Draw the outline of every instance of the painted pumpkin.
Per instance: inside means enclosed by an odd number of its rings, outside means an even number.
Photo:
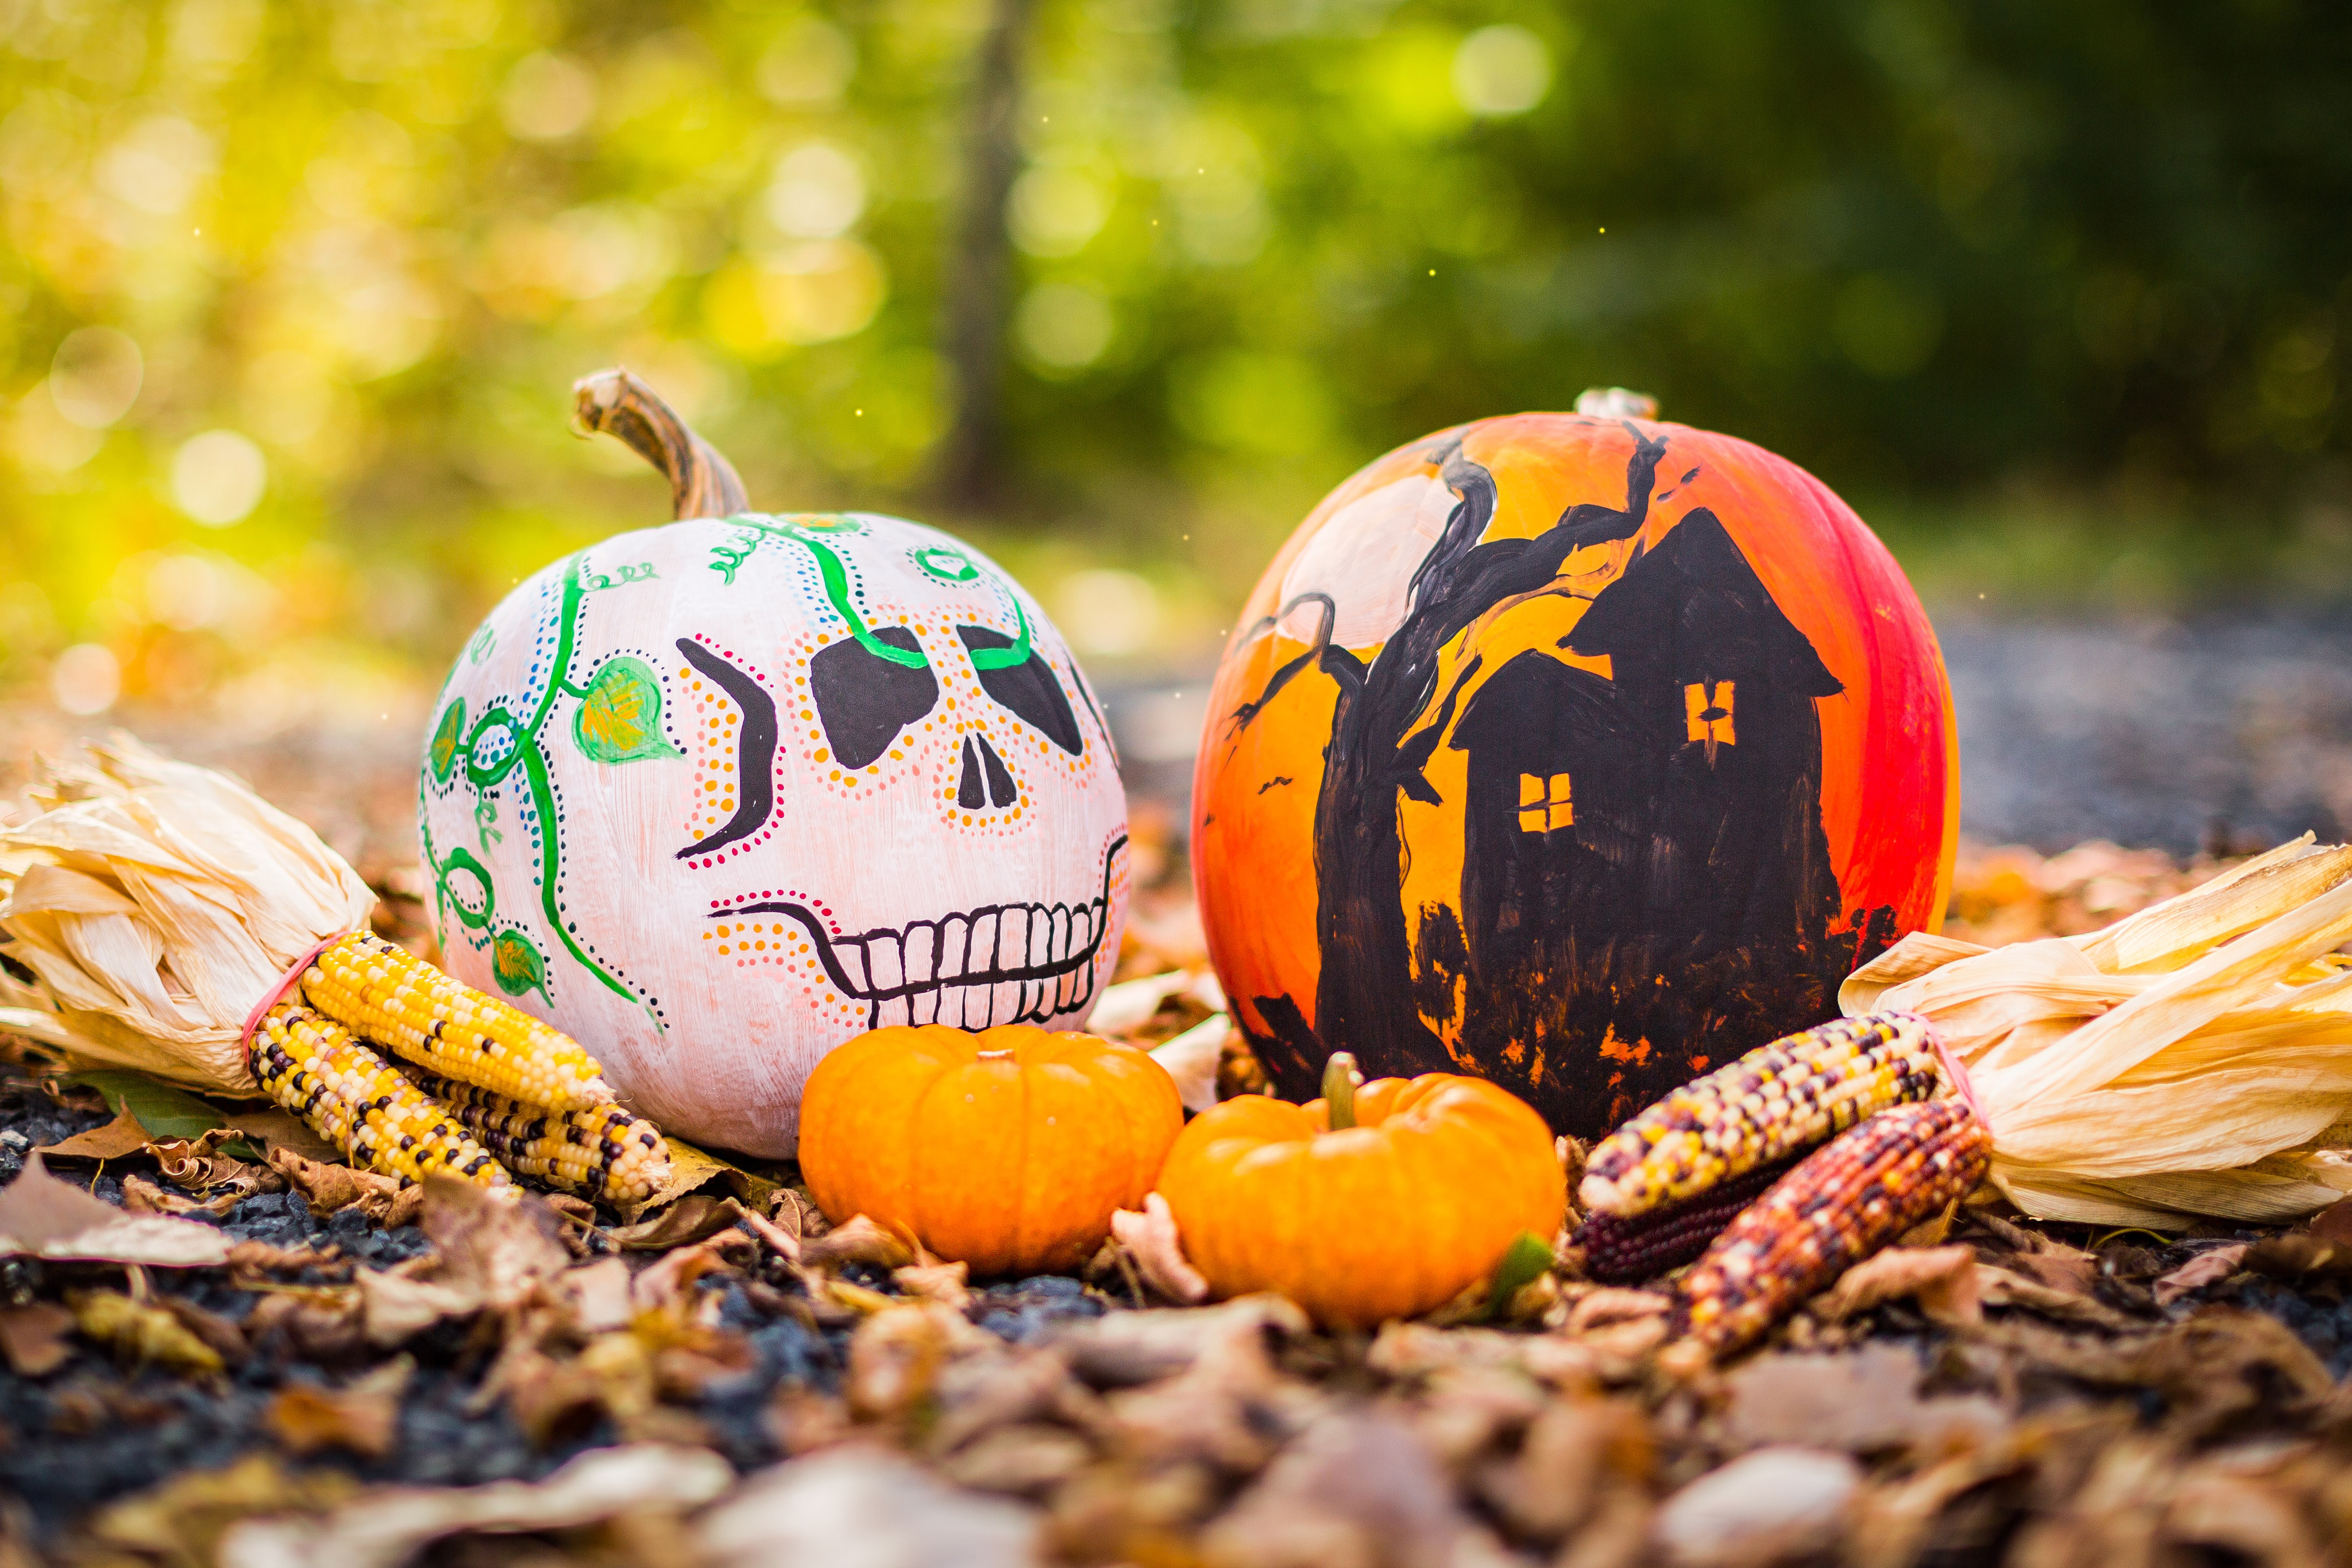
[[[594,543],[528,579],[492,612],[457,662],[436,707],[420,781],[420,834],[449,972],[542,1016],[586,1044],[633,1107],[677,1134],[771,1157],[792,1153],[803,1081],[827,1050],[888,1024],[1080,1023],[1117,955],[1126,893],[1125,804],[1108,728],[1076,663],[1034,601],[982,553],[933,529],[884,515],[752,513],[732,470],[640,384],[608,372],[581,384],[582,421],[620,436],[669,472],[680,521]]]
[[[860,1214],[981,1277],[1074,1272],[1101,1247],[1116,1209],[1140,1208],[1183,1121],[1176,1084],[1165,1069],[1139,1048],[1086,1035],[1009,1025],[975,1033],[940,1026],[884,1028],[854,1039],[819,1062],[806,1086],[799,1160],[819,1207],[836,1224]]]
[[[1255,1095],[1227,1100],[1191,1121],[1174,1143],[1159,1180],[1188,1258],[1221,1298],[1267,1289],[1287,1296],[1325,1326],[1364,1328],[1430,1310],[1490,1276],[1522,1233],[1550,1242],[1566,1214],[1565,1179],[1550,1131],[1531,1107],[1489,1081],[1448,1073],[1386,1079],[1302,1105]]]
[[[1213,959],[1240,1022],[1286,1097],[1311,1094],[1328,1051],[1351,1050],[1371,1073],[1456,1070],[1491,1078],[1529,1100],[1559,1131],[1595,1137],[1675,1086],[1769,1039],[1834,1015],[1841,979],[1906,931],[1937,929],[1948,888],[1958,823],[1957,753],[1946,675],[1929,623],[1897,564],[1861,521],[1814,478],[1751,444],[1651,418],[1647,399],[1588,397],[1575,415],[1535,414],[1475,422],[1395,449],[1344,482],[1306,520],[1257,585],[1218,669],[1195,782],[1194,865]]]

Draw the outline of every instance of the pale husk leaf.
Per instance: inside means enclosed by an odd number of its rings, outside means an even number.
[[[79,1064],[134,1068],[196,1089],[247,1096],[259,1092],[245,1066],[239,1033],[246,1015],[284,972],[323,937],[362,927],[375,899],[362,879],[312,831],[224,774],[157,756],[121,735],[76,762],[53,766],[27,795],[41,810],[30,819],[0,828],[0,926],[10,955],[36,973],[57,1010],[40,1036]]]
[[[1841,996],[1855,1011],[1901,1007],[1924,1014],[1964,1063],[1995,1138],[1994,1182],[2030,1215],[2098,1224],[2156,1224],[2194,1212],[2268,1223],[2308,1214],[2352,1190],[2352,1160],[2309,1149],[2352,1138],[2352,976],[2332,954],[2352,933],[2352,848],[2314,846],[2308,837],[2103,931],[1971,952],[1948,939],[1911,936],[1855,975]]]

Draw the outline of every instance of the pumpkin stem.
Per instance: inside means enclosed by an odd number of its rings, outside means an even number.
[[[1322,1081],[1322,1092],[1327,1102],[1328,1129],[1334,1131],[1355,1127],[1358,1123],[1355,1111],[1355,1089],[1360,1079],[1355,1058],[1349,1052],[1335,1052],[1328,1059]]]
[[[1658,401],[1651,395],[1622,387],[1595,387],[1585,390],[1576,399],[1575,411],[1581,415],[1606,418],[1655,420],[1658,415]]]
[[[748,498],[740,479],[727,459],[688,426],[643,380],[622,368],[595,372],[574,384],[574,426],[584,433],[609,433],[665,473],[672,485],[674,519],[722,518],[749,510]]]

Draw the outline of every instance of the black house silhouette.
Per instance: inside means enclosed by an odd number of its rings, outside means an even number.
[[[1425,939],[1419,968],[1450,960],[1467,975],[1462,1047],[1471,1060],[1541,1075],[1564,1047],[1623,1052],[1623,1073],[1648,1079],[1647,1045],[1687,1047],[1700,1001],[1765,984],[1784,956],[1819,950],[1843,907],[1820,818],[1822,739],[1815,700],[1843,689],[1710,510],[1692,511],[1599,595],[1562,645],[1582,658],[1608,657],[1609,679],[1532,649],[1513,658],[1473,695],[1449,744],[1469,755],[1460,952]],[[1688,1074],[1662,1057],[1655,1068],[1671,1083]]]
[[[1688,514],[1599,595],[1565,642],[1578,655],[1609,657],[1618,694],[1646,750],[1663,762],[1643,879],[1647,901],[1637,927],[1673,945],[1696,942],[1705,952],[1759,943],[1818,942],[1842,909],[1820,816],[1822,738],[1815,700],[1843,691],[1804,635],[1788,619],[1716,515],[1702,508]]]

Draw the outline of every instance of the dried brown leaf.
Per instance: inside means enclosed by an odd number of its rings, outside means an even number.
[[[1811,1305],[1815,1318],[1834,1323],[1893,1300],[1914,1298],[1928,1319],[1949,1325],[1971,1326],[1983,1321],[1977,1288],[1977,1262],[1973,1251],[1963,1245],[1924,1248],[1892,1248],[1873,1256],[1843,1275],[1830,1292]]]
[[[362,1268],[354,1277],[361,1301],[361,1326],[367,1343],[383,1349],[393,1348],[446,1319],[471,1315],[484,1304],[478,1291],[448,1283],[414,1278],[393,1271]]]
[[[694,1525],[694,1542],[707,1568],[771,1568],[778,1563],[951,1565],[955,1568],[1030,1568],[1042,1559],[1037,1514],[1007,1500],[956,1491],[897,1455],[850,1446],[778,1465],[748,1478],[730,1497],[700,1516]]]
[[[1917,1387],[1922,1369],[1915,1351],[1905,1345],[1875,1342],[1839,1354],[1769,1353],[1758,1356],[1727,1374],[1726,1431],[1731,1442],[1743,1447],[1801,1444],[1866,1454],[1898,1448],[1929,1451],[1957,1444],[1979,1444],[1999,1435],[2008,1423],[2000,1405],[1981,1395],[1920,1396]]]
[[[324,1217],[347,1206],[374,1198],[380,1213],[388,1211],[402,1184],[395,1179],[374,1172],[356,1169],[347,1164],[310,1160],[285,1147],[270,1151],[270,1165],[304,1198],[314,1216]]]
[[[568,1270],[559,1280],[559,1297],[570,1306],[574,1330],[585,1337],[626,1328],[634,1313],[631,1299],[631,1278],[627,1265],[620,1258],[607,1257]]]
[[[1658,1511],[1653,1534],[1666,1561],[1679,1568],[1729,1568],[1804,1557],[1833,1542],[1863,1479],[1860,1469],[1849,1456],[1813,1448],[1787,1446],[1757,1449],[1689,1483],[1665,1500]]]
[[[157,1303],[172,1314],[183,1329],[212,1349],[226,1364],[234,1367],[245,1362],[248,1348],[242,1327],[232,1320],[202,1308],[183,1296],[162,1297]]]
[[[368,1458],[388,1455],[396,1441],[401,1398],[415,1367],[409,1356],[399,1356],[337,1390],[299,1383],[289,1384],[275,1396],[264,1412],[264,1423],[280,1446],[298,1458],[336,1447]]]
[[[1670,1298],[1657,1292],[1619,1288],[1598,1288],[1577,1297],[1570,1304],[1565,1329],[1570,1335],[1583,1335],[1615,1325],[1664,1316],[1674,1306]]]
[[[1269,1339],[1295,1340],[1309,1333],[1310,1326],[1302,1310],[1284,1297],[1259,1293],[1199,1310],[1171,1309],[1118,1312],[1065,1328],[1055,1341],[1079,1376],[1097,1386],[1128,1386],[1170,1378],[1200,1365],[1249,1368],[1253,1376],[1272,1377]]]
[[[44,1377],[71,1357],[70,1336],[76,1325],[73,1312],[52,1302],[35,1301],[23,1306],[0,1308],[0,1351],[12,1373],[20,1377]]]
[[[1112,1215],[1112,1237],[1130,1255],[1144,1281],[1165,1299],[1191,1306],[1208,1299],[1210,1285],[1186,1258],[1172,1211],[1164,1197],[1155,1192],[1147,1195],[1142,1212],[1119,1210]]]
[[[2055,1321],[2117,1331],[2129,1331],[2145,1325],[2086,1294],[2054,1289],[2006,1269],[1979,1262],[1975,1276],[1980,1302],[1986,1307],[2018,1307]]]
[[[861,1214],[818,1238],[803,1237],[800,1244],[802,1264],[812,1268],[830,1268],[851,1263],[863,1264],[887,1271],[919,1262],[913,1247]]]
[[[441,1257],[440,1282],[500,1312],[520,1305],[545,1280],[555,1279],[570,1265],[571,1256],[556,1235],[560,1224],[553,1213],[531,1194],[490,1191],[456,1178],[436,1175],[424,1182],[420,1224]]]
[[[971,1298],[967,1287],[968,1267],[963,1260],[947,1263],[908,1266],[893,1270],[893,1280],[905,1294],[961,1311],[969,1307]]]
[[[640,1444],[589,1450],[537,1483],[508,1481],[469,1488],[386,1488],[369,1492],[317,1520],[277,1519],[241,1523],[225,1536],[218,1558],[221,1568],[302,1568],[327,1563],[338,1568],[398,1568],[435,1540],[472,1530],[505,1533],[579,1528],[637,1510],[660,1509],[680,1513],[709,1502],[728,1489],[734,1477],[723,1459],[705,1449]]]
[[[291,1475],[274,1454],[254,1454],[223,1468],[189,1471],[108,1506],[85,1526],[92,1541],[115,1554],[97,1561],[163,1564],[170,1568],[212,1568],[222,1560],[221,1541],[243,1520],[258,1516],[298,1514],[329,1508],[357,1491],[357,1483],[342,1471],[321,1469]]]
[[[223,1217],[248,1194],[232,1192],[202,1201],[169,1190],[136,1173],[122,1177],[123,1210],[129,1214],[182,1216],[201,1213]]]
[[[749,1215],[737,1199],[696,1194],[681,1197],[653,1219],[608,1230],[606,1235],[625,1251],[666,1251],[696,1244],[733,1226]]]
[[[2306,1232],[2289,1232],[2266,1237],[2250,1246],[2242,1258],[2243,1268],[2280,1279],[2337,1278],[2352,1275],[2352,1243],[2335,1240]]]
[[[1528,1427],[1517,1455],[1488,1463],[1476,1475],[1477,1492],[1517,1536],[1553,1543],[1579,1530],[1609,1494],[1628,1489],[1645,1492],[1655,1463],[1654,1442],[1647,1419],[1638,1405],[1614,1399],[1550,1401]]]
[[[976,1490],[1036,1498],[1071,1479],[1094,1460],[1094,1450],[1083,1437],[1065,1427],[1040,1424],[1022,1424],[998,1427],[949,1456],[940,1465],[941,1473],[957,1485]]]
[[[1201,1555],[1212,1568],[1448,1568],[1469,1525],[1448,1478],[1411,1428],[1388,1415],[1351,1412],[1331,1414],[1314,1423],[1201,1538]]]
[[[68,1300],[77,1328],[83,1336],[113,1350],[121,1359],[136,1365],[157,1364],[185,1373],[217,1373],[225,1368],[222,1357],[214,1348],[184,1327],[174,1314],[163,1307],[139,1303],[119,1291],[92,1291],[77,1294]]]
[[[134,1116],[124,1110],[111,1121],[71,1136],[53,1144],[42,1146],[43,1154],[78,1160],[110,1161],[142,1152],[148,1147],[149,1136]]]
[[[866,1420],[887,1421],[908,1417],[928,1407],[953,1342],[946,1309],[928,1305],[892,1307],[871,1314],[859,1323],[851,1339],[845,1391],[852,1413]]]
[[[208,1267],[226,1262],[229,1242],[217,1227],[155,1215],[131,1215],[48,1174],[37,1152],[28,1156],[21,1174],[0,1192],[0,1257],[28,1255],[48,1259],[141,1264],[161,1267]]]
[[[2240,1269],[2250,1248],[2243,1243],[2213,1248],[2157,1279],[2152,1288],[2158,1305],[2168,1307],[2185,1297],[2234,1276]]]

